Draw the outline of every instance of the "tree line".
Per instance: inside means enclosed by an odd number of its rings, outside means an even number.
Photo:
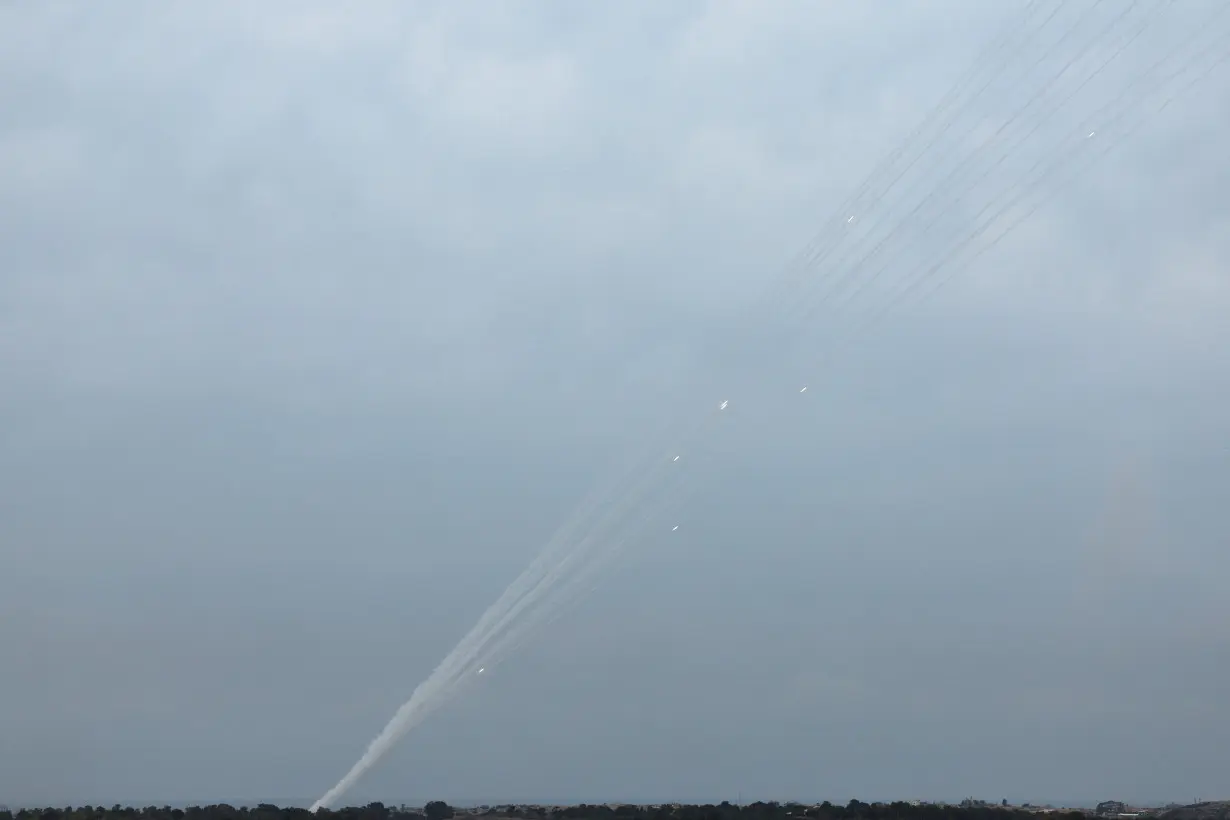
[[[706,805],[635,805],[631,804],[554,806],[522,805],[486,806],[475,809],[457,809],[442,801],[432,801],[422,807],[388,806],[378,802],[359,807],[321,810],[314,815],[308,809],[261,804],[251,807],[220,804],[184,808],[113,806],[109,808],[90,806],[36,809],[0,810],[0,820],[310,820],[447,820],[465,817],[479,819],[512,818],[522,820],[1038,820],[1035,810],[1023,807],[1009,807],[968,800],[959,805],[898,802],[872,804],[853,799],[844,805],[826,802],[814,805],[768,802],[737,805],[726,802]],[[1047,820],[1086,820],[1085,812],[1073,810],[1050,813]]]

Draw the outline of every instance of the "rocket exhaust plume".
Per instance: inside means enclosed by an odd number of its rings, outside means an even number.
[[[1159,55],[1135,55],[1134,65],[1150,65],[1096,101],[1085,90],[1114,75],[1121,58],[1176,5],[1170,2],[1110,4],[1029,0],[934,109],[834,212],[806,248],[767,288],[746,316],[747,324],[770,329],[774,357],[786,340],[807,341],[811,371],[792,375],[786,390],[814,401],[822,391],[812,372],[894,310],[924,301],[990,250],[1089,167],[1226,61],[1218,21],[1230,6],[1224,3],[1186,32],[1181,25]],[[684,472],[697,481],[696,460],[680,443],[721,418],[724,425],[747,407],[753,390],[728,392],[730,371],[722,365],[722,391],[706,394],[707,414],[691,412],[668,423],[672,447],[650,452],[596,491],[411,695],[342,779],[311,806],[313,811],[333,805],[409,731],[494,667],[589,589],[604,566],[678,498],[671,495]],[[984,127],[989,103],[1011,103],[993,134]],[[952,153],[972,141],[977,145],[967,153]],[[809,334],[824,332],[823,345]]]

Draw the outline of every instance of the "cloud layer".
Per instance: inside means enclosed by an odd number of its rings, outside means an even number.
[[[372,2],[343,14],[327,3],[7,4],[0,11],[0,502],[0,803],[316,798],[611,463],[695,380],[698,351],[736,336],[742,310],[869,170],[942,95],[1008,11],[979,2],[871,4],[722,2],[506,5]],[[1225,401],[1230,394],[1230,167],[1224,159],[1226,72],[1215,73],[928,303],[894,318],[824,371],[799,373],[806,348],[758,364],[761,394],[736,397],[741,422],[708,444],[706,473],[674,539],[648,542],[579,610],[475,695],[431,722],[351,796],[356,800],[836,798],[1184,799],[1218,789],[1230,730],[1225,497],[1230,497]],[[1196,2],[1173,19],[1192,28],[1215,6]],[[786,401],[806,381],[810,402]]]

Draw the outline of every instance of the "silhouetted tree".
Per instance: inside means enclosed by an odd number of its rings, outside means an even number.
[[[453,808],[443,801],[431,801],[426,804],[423,809],[424,814],[428,820],[446,820],[455,816],[455,812]]]

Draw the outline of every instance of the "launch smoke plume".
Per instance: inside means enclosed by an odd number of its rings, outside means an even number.
[[[987,252],[1082,172],[1229,58],[1227,32],[1218,25],[1230,10],[1230,3],[1210,0],[1207,13],[1193,26],[1167,19],[1177,0],[1083,0],[1028,0],[931,112],[834,212],[794,262],[766,288],[764,298],[749,311],[750,319],[772,329],[773,344],[805,341],[822,362],[897,306],[926,299],[954,275]],[[676,497],[682,475],[689,474],[687,442],[740,408],[738,391],[701,398],[707,412],[691,412],[668,429],[670,446],[655,446],[589,499],[404,703],[345,776],[313,805],[312,810],[333,805],[412,728],[472,684],[585,593],[622,546],[636,541]],[[786,390],[808,401],[821,392],[796,382]],[[1123,55],[1148,47],[1128,66]],[[812,342],[813,332],[825,335],[825,345]]]

